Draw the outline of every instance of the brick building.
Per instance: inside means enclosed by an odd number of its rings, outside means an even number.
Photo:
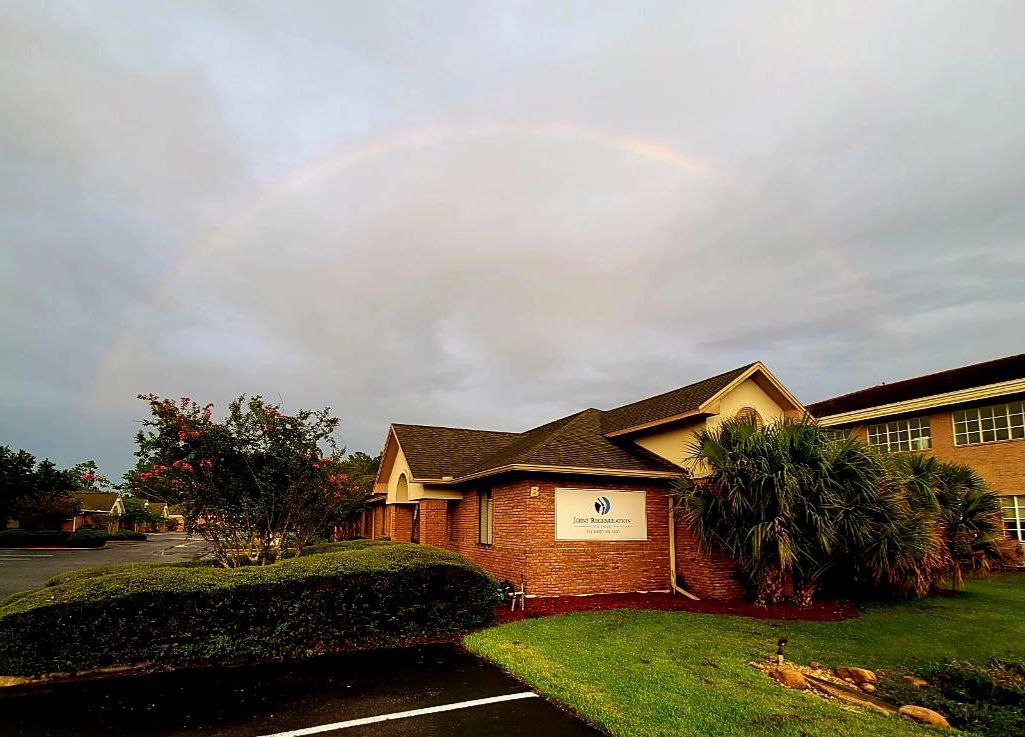
[[[456,551],[478,563],[497,578],[524,585],[528,594],[541,596],[683,589],[699,597],[728,598],[743,593],[731,562],[701,554],[684,526],[670,519],[668,489],[687,467],[688,445],[699,431],[741,414],[766,422],[785,416],[803,417],[804,408],[760,361],[660,395],[609,410],[587,409],[524,432],[503,432],[393,423],[388,430],[374,496],[362,520],[364,536],[416,542]]]
[[[1025,376],[1025,354],[1023,354],[864,389],[808,405],[809,412],[824,426],[854,433],[870,444],[893,452],[910,451],[930,452],[943,459],[971,465],[1001,497],[1008,536],[1025,543]]]

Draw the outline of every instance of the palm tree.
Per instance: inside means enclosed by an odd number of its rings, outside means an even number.
[[[791,587],[795,600],[806,605],[824,582],[832,581],[910,597],[927,595],[944,571],[958,582],[963,580],[961,567],[969,563],[975,570],[993,560],[1000,521],[996,498],[979,486],[979,478],[919,454],[886,456],[851,436],[832,440],[814,423],[784,419],[759,430],[744,420],[725,421],[719,428],[699,433],[690,449],[694,467],[708,472],[706,477],[681,481],[677,493],[678,505],[703,549],[726,554],[739,562],[750,582],[758,604],[779,601]]]
[[[677,489],[678,506],[703,549],[723,553],[738,561],[753,587],[757,604],[779,602],[791,586],[801,599],[809,600],[827,566],[836,539],[828,511],[832,489],[824,480],[821,465],[825,436],[809,422],[780,421],[759,429],[748,419],[726,421],[716,429],[700,431],[690,448],[692,463],[711,472],[703,479],[684,478]]]
[[[1003,559],[1003,545],[1006,541],[999,498],[971,467],[953,463],[939,463],[936,476],[936,492],[940,507],[939,522],[942,529],[947,572],[954,590],[963,589],[966,575],[983,575]]]

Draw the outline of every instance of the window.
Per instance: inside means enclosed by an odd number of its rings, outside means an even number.
[[[493,543],[493,498],[491,489],[478,492],[478,543],[489,545]]]
[[[1005,528],[1009,537],[1020,542],[1025,542],[1025,495],[1001,496],[1001,502],[1005,524]]]
[[[838,442],[847,439],[851,433],[850,429],[828,428],[822,428],[822,432],[829,442]]]
[[[883,449],[889,452],[925,450],[931,448],[931,435],[929,417],[921,417],[892,421],[868,426],[868,441],[870,445]]]
[[[752,424],[755,428],[760,430],[763,426],[763,421],[761,415],[752,407],[742,407],[735,415],[736,420],[747,423]]]
[[[953,414],[954,438],[955,445],[967,445],[1021,439],[1025,438],[1025,402],[1016,402],[956,411]]]

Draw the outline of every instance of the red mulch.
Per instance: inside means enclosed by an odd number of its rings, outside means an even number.
[[[495,619],[497,623],[505,623],[526,618],[535,618],[575,612],[625,609],[678,611],[745,616],[760,619],[818,621],[835,621],[857,617],[859,612],[853,604],[841,601],[827,601],[815,602],[807,607],[799,607],[793,604],[781,604],[759,607],[744,599],[718,601],[708,600],[692,601],[682,596],[665,593],[626,593],[585,596],[545,597],[527,599],[525,613],[518,609],[511,613],[507,603],[495,609]]]

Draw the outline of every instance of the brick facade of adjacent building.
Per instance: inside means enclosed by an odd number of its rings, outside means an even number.
[[[941,459],[971,466],[985,479],[988,485],[1000,494],[1025,494],[1025,440],[1013,440],[958,446],[954,444],[953,423],[953,408],[912,415],[917,417],[928,416],[930,421],[931,452]],[[854,427],[852,432],[867,443],[867,424]],[[883,418],[871,422],[885,422],[894,418]],[[984,405],[992,402],[980,402],[970,406]]]

